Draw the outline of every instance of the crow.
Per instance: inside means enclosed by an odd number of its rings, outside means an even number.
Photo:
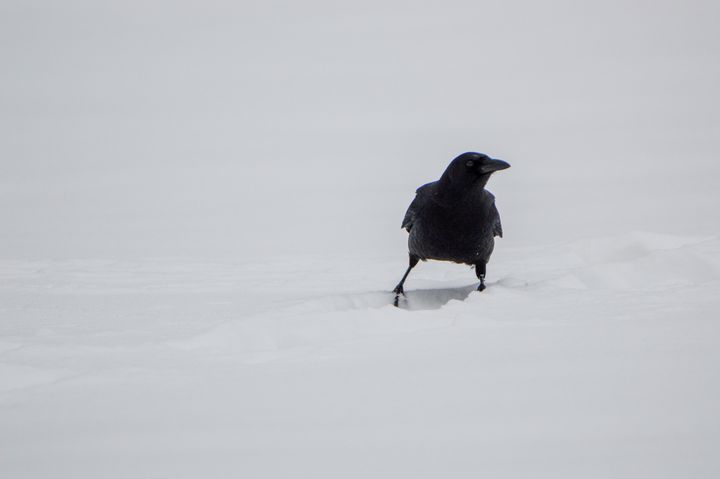
[[[403,285],[412,268],[421,260],[425,261],[429,259],[474,265],[480,284],[477,291],[483,291],[487,264],[494,248],[494,236],[502,237],[502,227],[494,196],[485,187],[492,173],[511,167],[507,162],[491,158],[483,153],[466,152],[453,159],[439,180],[424,185],[416,190],[416,195],[409,207],[402,222],[402,227],[408,231],[409,267],[394,290],[395,296],[394,305],[398,305],[399,295],[404,293]]]

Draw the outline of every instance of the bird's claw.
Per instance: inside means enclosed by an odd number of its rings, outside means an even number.
[[[405,296],[404,290],[402,285],[398,285],[393,291],[393,293],[395,293],[393,304],[395,307],[399,307],[399,303],[400,295]]]

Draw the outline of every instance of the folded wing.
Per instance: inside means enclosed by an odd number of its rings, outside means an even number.
[[[406,229],[409,233],[412,228],[414,222],[417,216],[427,203],[434,192],[437,182],[432,182],[422,186],[416,190],[416,196],[408,208],[404,217],[401,228]]]

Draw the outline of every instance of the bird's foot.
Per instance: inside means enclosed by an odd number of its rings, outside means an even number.
[[[480,292],[486,289],[486,288],[484,280],[484,275],[481,275],[479,279],[480,279],[480,284],[477,289],[477,291],[481,291]]]
[[[394,294],[395,292],[395,297],[393,303],[394,307],[399,307],[399,303],[400,295],[405,296],[404,290],[402,284],[399,284],[393,291]]]

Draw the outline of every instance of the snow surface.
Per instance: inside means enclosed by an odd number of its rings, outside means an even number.
[[[717,478],[720,474],[720,187],[720,94],[720,43],[715,2],[445,2],[441,5],[370,1],[347,6],[328,2],[61,2],[6,0],[0,4],[0,353],[0,478],[288,478],[477,478]],[[465,150],[480,150],[514,165],[490,179],[506,232],[488,266],[488,289],[480,294],[470,267],[432,262],[419,264],[406,283],[407,299],[394,309],[390,292],[406,268],[406,234],[399,225],[417,186],[437,178],[452,157]]]

